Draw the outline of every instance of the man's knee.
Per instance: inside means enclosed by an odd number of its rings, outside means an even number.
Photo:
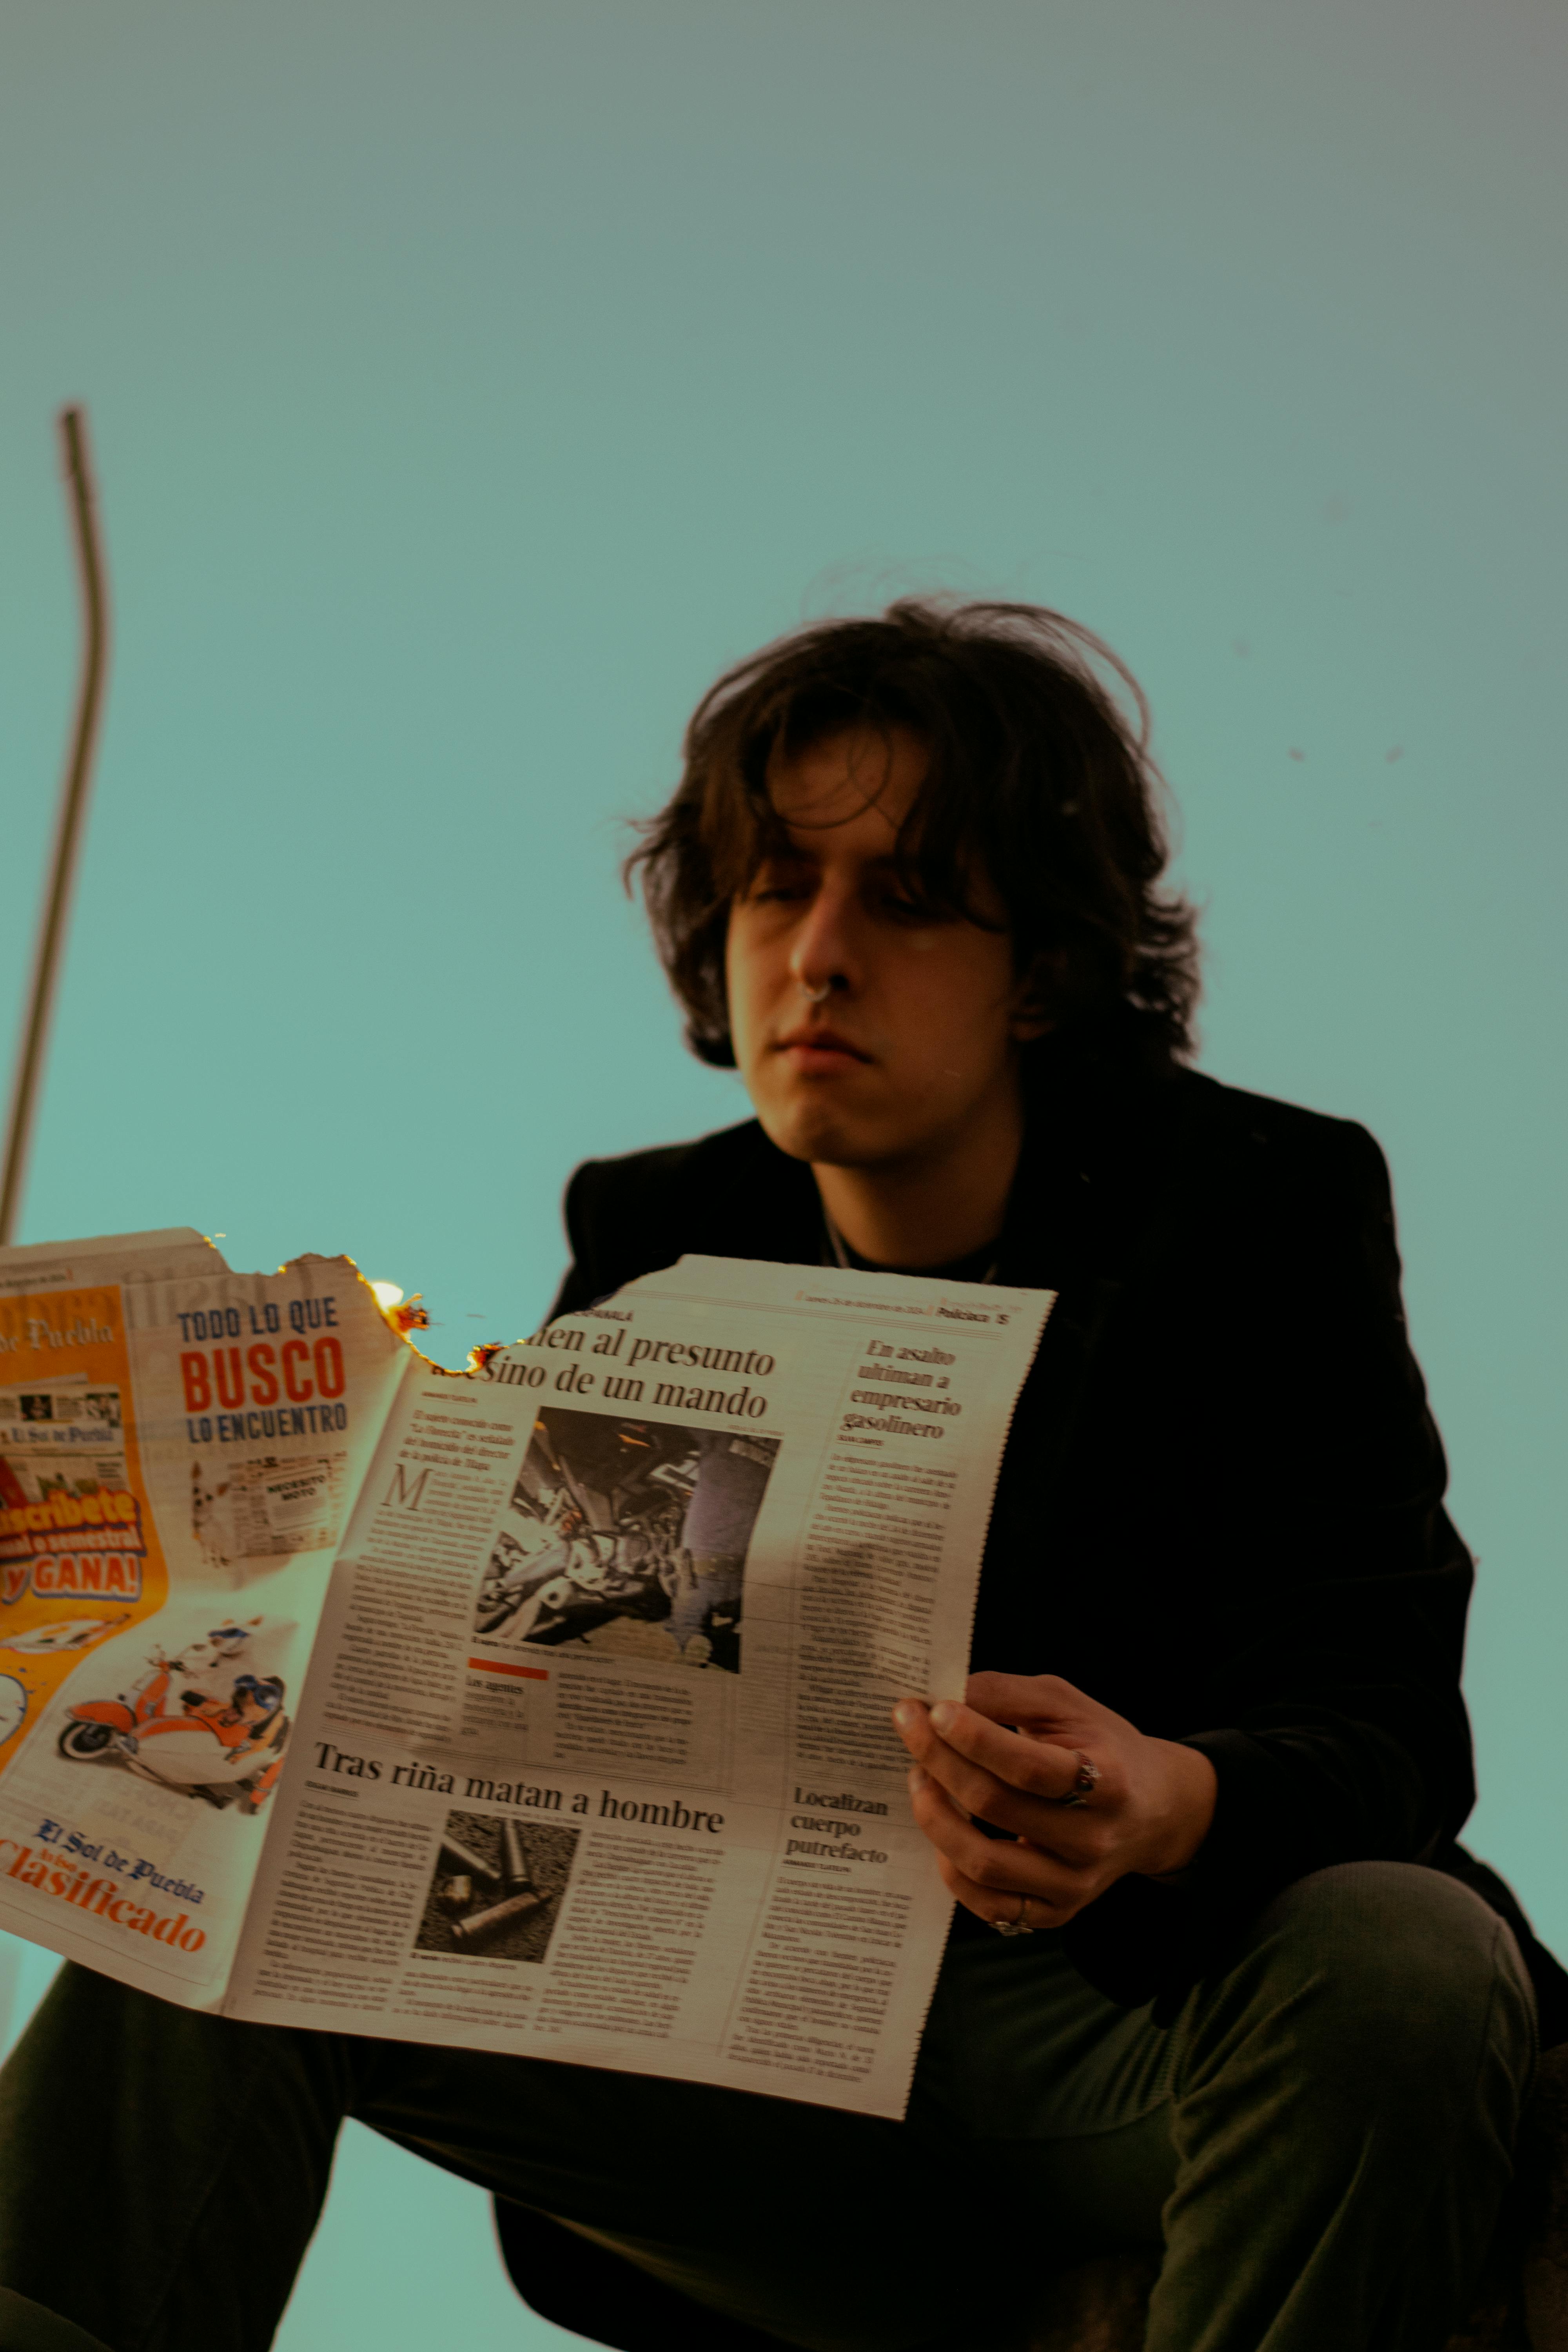
[[[0,2352],[108,2352],[101,2340],[42,2305],[5,2287],[0,2285]]]
[[[1289,1886],[1261,1915],[1215,1994],[1233,2031],[1268,2012],[1276,2016],[1317,2084],[1391,2084],[1403,2071],[1413,2074],[1429,2095],[1447,2079],[1466,2097],[1489,2062],[1522,2084],[1532,2059],[1534,2020],[1528,1979],[1508,1926],[1462,1884],[1436,1871],[1403,1863],[1364,1862],[1332,1866]]]

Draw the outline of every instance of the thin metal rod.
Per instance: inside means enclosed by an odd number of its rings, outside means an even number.
[[[3,1172],[0,1176],[0,1246],[12,1242],[19,1217],[60,966],[67,934],[102,703],[109,635],[107,581],[99,533],[84,408],[70,405],[58,412],[58,424],[70,511],[81,605],[83,641],[75,722],[58,807],[53,851],[41,913],[8,1109]]]

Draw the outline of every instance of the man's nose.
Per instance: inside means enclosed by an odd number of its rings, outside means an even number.
[[[803,915],[793,940],[789,968],[791,976],[807,995],[816,998],[854,988],[857,971],[852,907],[843,895],[826,887],[814,894]]]

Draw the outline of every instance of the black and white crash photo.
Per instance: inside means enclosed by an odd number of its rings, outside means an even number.
[[[513,1495],[507,1524],[498,1538],[479,1595],[474,1633],[492,1643],[577,1648],[653,1662],[739,1672],[745,1559],[780,1440],[551,1406],[541,1410]]]

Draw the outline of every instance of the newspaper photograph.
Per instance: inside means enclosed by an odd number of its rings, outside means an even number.
[[[743,1562],[779,1442],[773,1438],[548,1406],[542,1408],[479,1596],[473,1631],[493,1643],[552,1647],[579,1643],[601,1654],[639,1655],[667,1663],[739,1670]]]

